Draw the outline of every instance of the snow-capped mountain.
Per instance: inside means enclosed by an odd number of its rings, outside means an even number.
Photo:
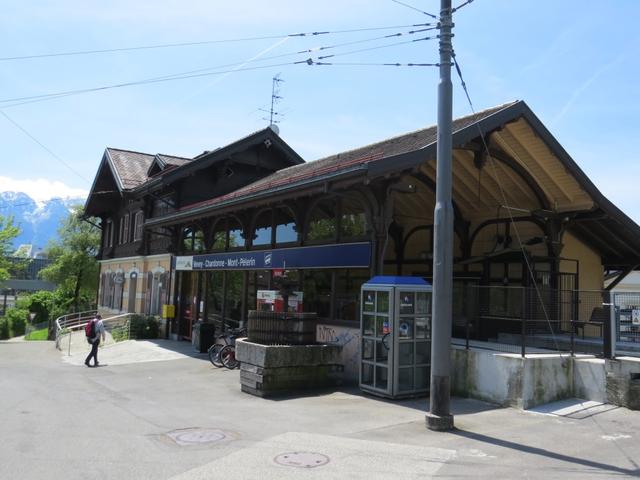
[[[42,202],[37,202],[23,192],[0,192],[0,215],[4,217],[14,217],[14,224],[20,228],[20,234],[14,239],[13,243],[16,248],[21,244],[32,244],[34,252],[45,248],[50,240],[57,239],[57,231],[63,221],[68,215],[73,205],[84,204],[85,198],[57,198]]]

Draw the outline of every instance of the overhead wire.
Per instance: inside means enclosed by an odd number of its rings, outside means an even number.
[[[228,39],[209,40],[192,42],[169,43],[152,45],[104,49],[84,50],[27,55],[21,55],[0,57],[0,61],[12,61],[56,57],[99,54],[141,50],[172,48],[227,43],[254,41],[272,39],[291,37],[311,37],[323,35],[353,33],[357,33],[367,31],[376,31],[390,29],[430,26],[435,25],[432,23],[423,23],[419,24],[414,24],[363,28],[328,31],[317,31],[285,34]]]
[[[557,351],[561,353],[556,337],[553,333],[553,329],[551,323],[542,295],[538,286],[534,272],[527,254],[519,231],[511,210],[513,208],[505,208],[508,214],[510,223],[515,232],[519,247],[521,251],[538,300],[542,309],[545,319],[550,329],[552,338]],[[502,199],[504,205],[510,205],[506,198],[506,194],[497,171],[496,163],[490,152],[485,136],[481,126],[478,122],[473,122],[476,124],[485,153],[490,162]],[[458,61],[454,52],[452,52],[452,57],[454,65],[471,110],[474,115],[478,115],[472,101]]]
[[[470,4],[475,0],[468,0],[466,1],[454,8],[452,8],[452,13],[453,13],[459,10],[465,6]]]
[[[246,61],[199,69],[133,81],[82,89],[71,90],[37,95],[1,99],[2,108],[7,108],[61,98],[69,96],[105,90],[157,83],[238,72],[286,66],[306,63],[310,65],[314,62],[309,63],[310,59],[306,59],[302,61],[288,62],[218,71],[210,71],[250,62]],[[271,56],[253,60],[251,62],[263,61],[317,51],[339,48],[357,43],[361,43],[406,35],[413,35],[428,30],[432,30],[432,28],[413,30],[406,32],[400,32],[390,35],[331,45]],[[422,41],[434,39],[438,36],[424,37],[423,38],[388,44],[318,57],[318,60],[337,56],[348,55]],[[423,66],[417,63],[413,64]]]
[[[435,15],[422,10],[406,3],[402,2],[398,0],[390,0],[393,2],[399,4],[415,11],[417,11],[434,19],[435,19],[439,18]]]
[[[4,116],[7,120],[20,130],[28,137],[46,151],[54,158],[62,164],[70,171],[83,180],[84,182],[91,183],[90,181],[83,176],[73,168],[65,161],[54,152],[50,149],[18,123],[2,110],[0,108],[0,114]]]

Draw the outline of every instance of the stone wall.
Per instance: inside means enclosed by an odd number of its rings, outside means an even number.
[[[240,381],[241,391],[262,397],[285,395],[315,388],[324,388],[341,384],[343,370],[340,360],[341,347],[333,345],[263,345],[250,342],[245,339],[237,339],[236,344],[236,357],[241,363]]]

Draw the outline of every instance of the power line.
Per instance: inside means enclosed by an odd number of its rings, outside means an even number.
[[[468,5],[474,1],[475,0],[468,0],[464,2],[456,7],[452,9],[452,13],[453,13],[457,11],[467,5]]]
[[[438,63],[377,63],[355,62],[316,62],[311,59],[305,62],[309,65],[328,66],[384,66],[407,67],[438,67],[441,65]]]
[[[5,99],[0,100],[4,104],[2,108],[7,108],[81,94],[105,90],[157,83],[223,74],[241,71],[247,71],[306,63],[309,64],[310,58],[302,61],[281,63],[211,72],[212,70],[248,62],[237,62],[216,67],[212,67],[134,81],[89,88],[72,90],[45,94]],[[433,36],[362,49],[332,55],[317,57],[321,59],[380,49],[437,38],[437,36]],[[255,60],[260,61],[305,53],[310,50],[296,52],[282,54]],[[379,40],[398,36],[398,33],[393,35],[361,40],[357,42],[361,42]],[[336,48],[350,44],[355,42],[347,42],[343,44],[337,44],[319,48],[323,49]],[[417,33],[428,29],[405,32],[399,32],[400,35]]]
[[[20,130],[32,140],[71,171],[85,182],[92,183],[84,177],[74,169],[66,162],[36,138],[23,127],[10,117],[2,110],[0,110],[0,114],[1,114],[11,123]]]
[[[411,5],[402,2],[398,0],[391,0],[395,3],[399,4],[415,11],[417,11],[426,15],[434,19],[437,19],[437,16],[430,13],[426,12]]]
[[[434,24],[410,24],[412,25],[390,26],[328,31],[318,31],[286,34],[280,35],[262,36],[228,39],[210,40],[191,42],[169,43],[152,45],[90,50],[84,50],[15,56],[0,57],[0,61],[13,61],[44,58],[111,53],[130,51],[171,48],[227,43],[242,42],[293,37],[310,37],[323,35],[353,33],[389,29],[406,28],[422,26],[430,26]]]

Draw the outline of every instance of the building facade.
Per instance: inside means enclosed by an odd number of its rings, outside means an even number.
[[[101,218],[102,232],[99,308],[106,312],[136,312],[159,315],[164,304],[174,304],[177,313],[169,328],[174,336],[189,339],[195,320],[215,322],[219,329],[246,321],[248,311],[256,308],[258,290],[270,290],[284,270],[295,291],[302,292],[303,310],[316,312],[327,325],[358,327],[360,286],[375,273],[432,277],[433,229],[435,190],[436,127],[430,127],[311,162],[305,162],[270,127],[221,148],[190,158],[106,149],[85,208],[87,215]],[[467,286],[532,286],[557,290],[604,289],[604,275],[622,276],[640,266],[640,228],[602,195],[524,102],[517,101],[453,120],[454,292],[463,292]],[[492,302],[508,312],[510,296],[492,293]],[[478,336],[490,336],[503,326],[497,321],[478,330]],[[455,302],[455,317],[465,318],[464,302]]]

